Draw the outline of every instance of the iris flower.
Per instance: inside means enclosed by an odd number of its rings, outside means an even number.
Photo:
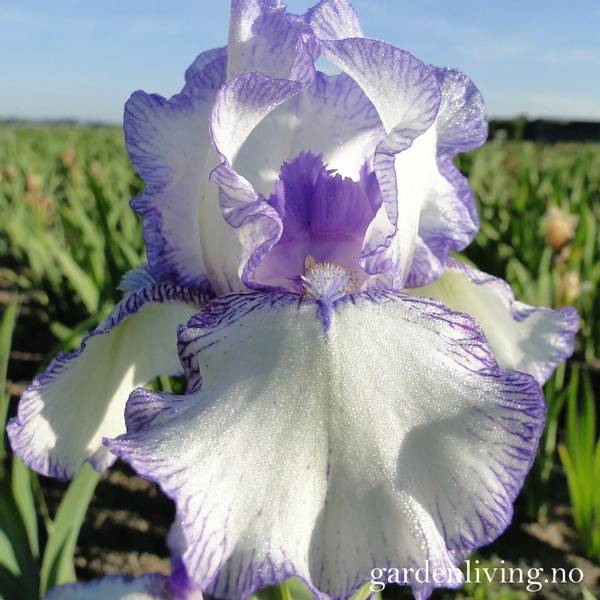
[[[146,574],[136,578],[131,578],[116,576],[110,576],[88,583],[69,584],[56,587],[46,596],[45,600],[169,600],[173,599],[169,589],[168,577],[157,574]]]
[[[171,552],[172,564],[172,570],[169,576],[158,573],[145,573],[137,577],[108,576],[89,582],[62,585],[56,586],[43,600],[203,600],[204,597],[200,588],[188,576],[184,565],[181,559],[181,553],[185,545],[180,526],[177,521],[171,529],[167,538],[167,544]]]
[[[404,50],[364,36],[355,12],[345,0],[324,0],[302,16],[288,14],[281,0],[233,0],[228,46],[202,53],[186,72],[184,89],[171,99],[136,91],[125,107],[126,145],[146,188],[131,204],[143,219],[148,265],[125,280],[126,298],[74,354],[59,357],[26,391],[8,431],[14,450],[29,466],[49,476],[72,477],[85,460],[103,470],[119,455],[176,502],[183,542],[181,562],[193,582],[212,597],[237,600],[295,575],[319,598],[346,599],[368,579],[372,568],[417,568],[425,565],[439,573],[434,582],[407,577],[417,598],[426,598],[435,586],[460,586],[459,565],[472,550],[494,540],[511,522],[513,502],[531,465],[544,424],[545,406],[540,386],[572,351],[578,316],[573,309],[532,308],[515,300],[508,284],[450,257],[470,244],[479,227],[474,195],[452,158],[485,142],[487,131],[483,97],[460,70],[428,66]],[[157,375],[182,372],[187,376],[187,393],[176,395],[139,388]],[[327,76],[314,66],[321,57],[341,71]]]

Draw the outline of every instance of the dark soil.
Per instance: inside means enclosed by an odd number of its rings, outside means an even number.
[[[88,579],[108,574],[127,574],[136,575],[147,571],[168,573],[170,566],[165,539],[174,517],[173,503],[154,485],[136,476],[126,464],[118,462],[112,469],[103,475],[89,508],[80,534],[76,551],[75,563],[79,578]],[[64,484],[44,479],[44,485],[51,515],[55,511],[64,490]]]

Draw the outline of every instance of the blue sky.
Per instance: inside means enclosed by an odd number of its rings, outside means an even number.
[[[62,117],[121,122],[123,105],[132,90],[141,89],[170,96],[181,88],[184,70],[199,52],[226,42],[228,0],[106,0],[0,0],[0,117]],[[485,96],[490,116],[520,115],[600,119],[600,2],[596,0],[504,0],[500,1],[480,0],[353,0],[367,35],[394,43],[430,63],[461,68],[475,81]],[[309,0],[288,0],[290,10],[298,13],[314,3]]]

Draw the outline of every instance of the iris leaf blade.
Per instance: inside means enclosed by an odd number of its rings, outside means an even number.
[[[12,462],[12,488],[15,502],[20,513],[24,526],[26,530],[32,555],[36,561],[39,554],[38,525],[35,501],[32,486],[32,478],[36,476],[15,456]]]
[[[53,530],[49,536],[43,556],[41,571],[41,593],[45,594],[56,585],[76,581],[75,572],[73,562],[73,556],[78,536],[87,508],[92,497],[100,476],[90,465],[85,464],[69,486],[58,509],[54,522]]]
[[[12,341],[13,333],[16,325],[18,313],[18,300],[16,299],[9,303],[0,323],[0,426],[2,429],[2,435],[0,435],[0,476],[6,454],[4,429],[8,411],[9,394],[6,391],[6,383],[10,350]]]

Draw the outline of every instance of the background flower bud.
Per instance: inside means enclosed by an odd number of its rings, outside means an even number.
[[[41,191],[42,187],[42,183],[40,177],[34,174],[28,174],[26,178],[26,190],[33,193]]]
[[[560,283],[559,291],[560,305],[569,305],[573,303],[581,293],[581,285],[579,273],[575,271],[567,271],[562,275]]]
[[[554,251],[558,251],[570,241],[573,239],[577,223],[577,218],[571,214],[567,213],[556,207],[550,207],[546,217],[544,225],[546,242]]]

